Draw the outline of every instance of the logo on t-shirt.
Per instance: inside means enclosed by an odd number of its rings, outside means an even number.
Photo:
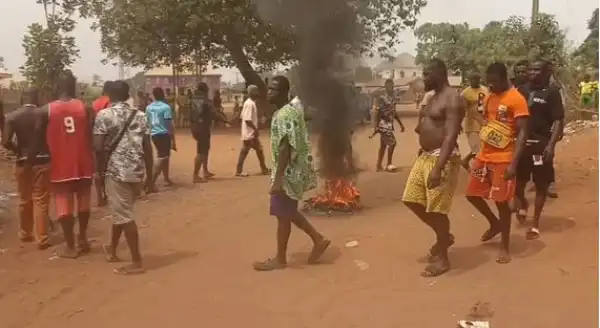
[[[497,120],[504,123],[508,122],[508,107],[505,105],[501,105],[503,104],[499,105],[497,113]]]

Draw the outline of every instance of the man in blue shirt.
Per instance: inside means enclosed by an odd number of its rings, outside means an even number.
[[[170,180],[169,173],[169,161],[171,149],[176,151],[174,131],[172,116],[172,110],[170,106],[166,101],[164,92],[162,88],[157,87],[152,90],[154,101],[147,106],[146,113],[151,132],[151,136],[157,152],[157,158],[152,179],[154,183],[162,172],[166,186],[170,186],[174,183]]]

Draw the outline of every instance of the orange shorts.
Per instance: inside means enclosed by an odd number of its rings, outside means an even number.
[[[506,180],[504,178],[504,174],[510,163],[496,163],[484,162],[478,159],[473,159],[470,170],[470,176],[466,192],[466,196],[471,196],[480,197],[502,203],[510,201],[514,197],[516,184],[516,179]]]
[[[64,182],[52,183],[52,188],[55,200],[55,210],[57,219],[66,216],[71,216],[75,214],[74,205],[76,199],[77,205],[77,213],[89,212],[91,207],[91,193],[92,179],[80,179],[78,180],[68,181]]]

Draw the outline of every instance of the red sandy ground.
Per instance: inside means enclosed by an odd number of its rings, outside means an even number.
[[[598,135],[595,129],[569,138],[558,149],[559,199],[550,201],[544,214],[541,240],[525,241],[523,229],[514,228],[512,264],[500,265],[494,263],[497,241],[482,246],[478,241],[487,224],[462,198],[466,177],[464,172],[451,214],[452,229],[458,243],[450,250],[454,269],[442,278],[426,279],[418,276],[423,267],[414,260],[423,254],[433,241],[432,233],[399,202],[405,180],[417,149],[413,120],[407,119],[407,132],[399,136],[396,164],[402,169],[395,174],[373,172],[377,141],[367,139],[368,131],[357,132],[355,148],[366,171],[360,175],[358,184],[366,210],[351,217],[314,217],[313,223],[332,240],[335,246],[326,254],[323,265],[311,267],[304,265],[310,245],[306,237],[295,230],[290,245],[291,269],[261,274],[252,270],[251,263],[274,254],[275,221],[268,216],[267,178],[259,176],[232,178],[240,142],[237,130],[214,135],[211,165],[218,178],[211,183],[194,186],[190,183],[194,145],[183,133],[179,138],[179,151],[173,155],[174,179],[182,185],[178,188],[163,190],[137,206],[137,217],[142,226],[141,235],[148,272],[141,276],[123,277],[112,274],[112,265],[105,262],[98,245],[107,239],[109,222],[97,219],[92,225],[92,237],[98,238],[92,254],[74,261],[50,259],[51,251],[39,252],[29,245],[21,249],[16,239],[14,218],[9,218],[0,241],[0,324],[2,328],[33,327],[46,328],[163,327],[172,324],[182,327],[254,327],[319,328],[454,327],[457,320],[464,318],[475,301],[488,302],[495,315],[490,319],[493,328],[570,327],[598,327],[598,289],[598,202]],[[251,153],[245,167],[251,172],[258,172],[257,158]],[[344,243],[351,240],[360,242],[356,248],[345,248]],[[360,269],[355,260],[367,263],[368,269]],[[122,247],[121,256],[128,258],[127,248]],[[4,177],[11,170],[6,165]]]

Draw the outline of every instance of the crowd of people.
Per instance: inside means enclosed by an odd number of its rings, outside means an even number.
[[[540,219],[550,186],[555,180],[553,161],[556,143],[561,139],[564,116],[564,109],[560,90],[549,83],[553,68],[550,63],[541,60],[530,63],[524,60],[514,67],[515,79],[513,83],[509,80],[507,66],[499,62],[491,64],[486,71],[487,87],[481,86],[479,74],[473,74],[470,79],[470,86],[459,94],[448,83],[446,65],[441,61],[432,59],[423,74],[427,92],[421,105],[417,130],[421,150],[410,172],[403,195],[403,202],[420,219],[433,230],[437,240],[423,260],[429,263],[421,274],[426,277],[436,277],[451,269],[447,251],[455,242],[450,230],[450,222],[448,215],[458,182],[458,176],[461,166],[470,172],[466,192],[467,201],[489,222],[489,227],[480,238],[485,243],[500,234],[501,246],[496,262],[503,264],[510,262],[510,236],[512,216],[515,212],[520,224],[526,224],[528,205],[525,195],[525,188],[528,182],[533,181],[536,193],[532,226],[527,230],[526,238],[530,240],[540,237]],[[470,152],[464,159],[460,157],[457,140],[462,129],[467,136]],[[497,215],[490,208],[487,201],[495,202]]]
[[[434,58],[424,69],[423,76],[427,91],[420,105],[417,128],[420,150],[408,177],[402,199],[405,205],[435,233],[436,241],[423,260],[429,263],[421,275],[428,277],[440,276],[451,269],[447,251],[455,242],[450,230],[449,213],[458,182],[459,171],[464,168],[470,172],[466,199],[489,221],[489,227],[480,238],[485,243],[500,234],[501,247],[497,263],[510,263],[510,240],[511,220],[514,213],[521,224],[525,224],[529,205],[524,193],[527,183],[533,181],[536,193],[532,225],[527,231],[527,240],[540,237],[540,217],[555,176],[553,165],[555,147],[561,136],[565,110],[559,90],[550,84],[552,66],[546,61],[521,62],[514,66],[515,81],[510,82],[506,65],[499,62],[489,65],[485,75],[486,86],[482,86],[480,74],[474,73],[469,78],[470,86],[459,93],[449,85],[446,64]],[[110,242],[102,246],[108,262],[121,262],[116,249],[123,234],[131,252],[131,263],[115,269],[118,274],[132,274],[144,272],[137,225],[134,218],[134,203],[142,192],[154,193],[157,179],[162,175],[165,185],[171,185],[169,166],[171,151],[176,151],[174,112],[166,93],[160,88],[152,89],[152,100],[135,109],[128,102],[130,91],[125,81],[106,82],[102,96],[89,108],[75,97],[76,79],[67,73],[59,84],[60,96],[45,106],[39,103],[38,91],[32,88],[25,90],[22,107],[7,115],[1,145],[17,154],[16,173],[19,196],[20,239],[24,242],[36,241],[40,250],[50,247],[49,201],[51,193],[55,201],[56,217],[64,236],[64,247],[57,251],[57,256],[73,259],[90,251],[87,235],[90,214],[92,185],[95,185],[99,207],[107,205],[112,219]],[[255,270],[266,271],[285,268],[287,264],[287,247],[292,224],[304,231],[314,243],[308,262],[316,263],[330,245],[330,241],[315,229],[297,208],[304,193],[316,187],[316,176],[303,107],[298,98],[290,99],[290,81],[282,75],[269,80],[267,97],[275,109],[270,126],[271,170],[267,167],[259,133],[257,102],[260,95],[258,86],[248,85],[247,96],[238,115],[241,125],[241,147],[235,175],[241,177],[249,176],[242,168],[250,150],[256,151],[262,174],[270,176],[270,214],[277,218],[277,247],[274,257],[254,263]],[[211,142],[211,128],[215,120],[228,124],[227,119],[208,96],[209,87],[200,82],[187,98],[189,132],[196,142],[196,154],[192,176],[193,183],[205,183],[215,175],[208,168]],[[374,134],[381,137],[376,170],[393,170],[392,157],[396,143],[394,120],[404,132],[404,125],[396,113],[396,100],[392,81],[387,81],[385,94],[374,101]],[[470,148],[467,156],[461,157],[457,141],[462,130],[466,136]],[[487,199],[496,203],[497,216],[489,206]],[[387,151],[387,167],[382,164]]]

